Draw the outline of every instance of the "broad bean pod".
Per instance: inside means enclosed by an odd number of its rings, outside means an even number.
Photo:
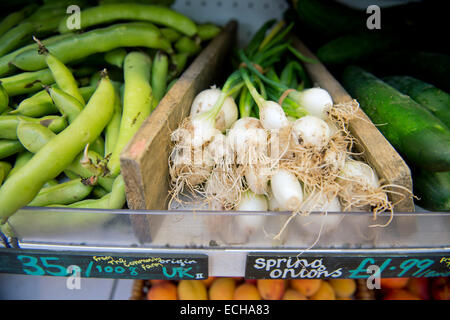
[[[167,7],[154,5],[148,5],[132,3],[126,4],[118,4],[102,5],[82,10],[80,14],[81,29],[85,29],[96,25],[115,22],[120,20],[145,21],[172,28],[186,35],[191,36],[195,35],[197,32],[197,26],[191,19],[186,16]],[[66,33],[71,31],[67,25],[67,19],[63,19],[60,24],[59,29],[60,33]]]
[[[87,183],[82,179],[77,179],[58,184],[53,186],[46,187],[41,189],[37,195],[27,206],[38,206],[40,207],[58,204],[66,205],[80,201],[84,199],[92,192],[93,186]]]
[[[0,139],[0,159],[4,159],[15,154],[25,150],[25,149],[19,141],[15,140]]]
[[[2,115],[0,118],[0,139],[8,139],[12,140],[17,139],[17,128],[20,121],[36,123],[43,125],[55,133],[59,133],[67,127],[67,121],[64,117],[53,115],[47,116],[40,118],[34,118],[22,116],[12,115]]]
[[[173,51],[171,44],[162,34],[159,29],[149,23],[133,22],[114,25],[89,31],[81,34],[77,34],[72,37],[47,45],[47,49],[62,62],[66,64],[87,57],[96,53],[105,52],[121,47],[142,47],[160,49],[172,53]],[[46,67],[45,58],[33,50],[28,50],[15,57],[12,63],[20,69],[28,71],[34,71],[42,69]]]
[[[93,142],[102,132],[110,120],[113,112],[114,87],[109,79],[106,75],[100,83],[93,95],[80,115],[64,130],[56,136],[41,149],[18,171],[5,182],[0,189],[0,224],[4,224],[17,210],[26,205],[35,198],[39,191],[46,182],[58,176],[67,166],[73,162],[77,155],[84,149],[86,145]]]
[[[119,134],[116,145],[109,161],[108,166],[110,174],[114,177],[120,174],[120,155],[124,147],[131,139],[138,130],[143,122],[151,114],[152,96],[152,89],[150,84],[151,60],[149,56],[141,52],[133,51],[126,56],[124,63],[124,81],[123,108]]]
[[[42,70],[31,72],[25,72],[14,75],[0,79],[6,91],[10,97],[29,93],[33,93],[41,90],[43,85],[52,85],[55,81],[51,72],[49,69],[42,69]]]

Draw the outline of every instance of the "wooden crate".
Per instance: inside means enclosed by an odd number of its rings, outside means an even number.
[[[168,158],[170,153],[171,133],[189,113],[191,104],[196,95],[202,90],[208,87],[222,75],[223,67],[230,55],[232,47],[235,43],[237,28],[237,21],[230,21],[223,29],[221,33],[201,52],[161,101],[150,117],[146,120],[120,156],[121,170],[126,186],[127,202],[130,209],[137,210],[167,210],[169,183]],[[142,242],[150,241],[150,219],[148,215],[132,217],[132,222],[139,239]]]
[[[167,210],[169,189],[169,183],[168,160],[171,142],[170,134],[189,113],[191,104],[197,93],[213,84],[222,70],[223,61],[229,58],[230,49],[233,44],[237,27],[236,22],[230,22],[221,33],[197,58],[163,99],[157,108],[145,122],[121,155],[121,162],[122,172],[126,185],[128,206],[133,210]],[[387,183],[399,185],[412,191],[412,181],[409,168],[399,155],[365,114],[359,110],[358,119],[351,122],[350,127],[351,133],[358,139],[366,160]],[[309,75],[315,84],[329,91],[335,103],[342,103],[353,100],[338,82],[321,63],[305,63],[305,67]],[[140,242],[146,242],[151,241],[151,232],[158,230],[158,224],[162,219],[152,219],[151,215],[138,215],[131,218]],[[394,207],[397,212],[414,212],[414,205],[411,197],[407,197]],[[303,44],[300,40],[294,39],[293,45],[306,56],[317,59]],[[390,199],[396,203],[398,198],[394,195]]]
[[[405,190],[396,188],[396,191],[403,195],[390,194],[389,197],[392,202],[396,204],[394,208],[396,212],[414,212],[415,208],[413,200],[407,190],[412,191],[412,181],[410,169],[402,158],[372,122],[364,112],[360,109],[356,118],[350,122],[349,127],[351,134],[357,139],[359,143],[356,147],[359,152],[363,152],[363,156],[367,162],[387,184],[397,185],[406,188]],[[336,104],[351,102],[353,99],[327,69],[321,62],[317,63],[304,63],[305,68],[314,84],[328,91]],[[319,61],[317,57],[297,38],[293,36],[293,46],[306,57]]]

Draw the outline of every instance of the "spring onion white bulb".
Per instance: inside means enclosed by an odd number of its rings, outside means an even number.
[[[287,126],[290,123],[284,111],[281,106],[277,103],[273,101],[263,101],[259,107],[259,116],[262,124],[264,128],[268,130],[275,129],[280,129]]]
[[[268,203],[267,198],[263,195],[257,195],[249,190],[243,193],[239,203],[235,210],[240,211],[268,211]],[[266,216],[259,213],[253,213],[255,214],[244,215],[240,215],[236,216],[238,223],[240,229],[247,234],[254,232],[256,230],[261,230],[263,226],[266,219]]]
[[[299,209],[303,201],[303,190],[301,185],[299,181],[296,176],[287,170],[283,169],[278,169],[272,176],[270,181],[272,193],[278,203],[280,203],[286,210],[291,211],[295,211]]]
[[[268,201],[269,209],[271,211],[283,211],[283,207],[281,206],[273,195],[273,194],[270,188],[269,188],[267,197]]]
[[[192,117],[196,115],[210,111],[212,109],[222,93],[218,88],[212,87],[212,88],[204,90],[197,94],[191,106],[190,115]],[[219,130],[223,132],[227,129],[229,129],[234,122],[238,119],[238,109],[236,103],[232,97],[227,97],[224,102],[222,107],[219,113],[215,119],[215,127]]]
[[[323,120],[317,117],[313,116],[305,116],[295,121],[292,126],[292,135],[296,143],[301,146],[314,148],[321,149],[327,145],[330,140],[331,136],[331,131],[327,123]]]
[[[374,170],[370,166],[363,162],[351,159],[346,160],[339,179],[343,181],[354,182],[359,184],[363,187],[377,189],[380,185],[379,178]]]
[[[267,194],[269,187],[268,183],[270,178],[268,172],[262,168],[252,166],[248,166],[244,171],[244,174],[248,188],[256,194]]]
[[[283,109],[277,102],[265,100],[258,92],[254,86],[251,82],[247,73],[243,68],[242,72],[242,76],[247,87],[250,93],[257,105],[259,110],[259,117],[261,121],[263,127],[268,130],[275,129],[280,129],[288,125],[289,121]]]
[[[327,119],[330,110],[333,105],[333,100],[329,93],[325,90],[321,88],[310,88],[300,91],[294,91],[289,94],[289,97],[296,101],[300,107],[308,112],[308,114],[319,118],[323,120]]]

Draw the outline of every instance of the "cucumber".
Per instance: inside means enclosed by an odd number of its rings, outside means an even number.
[[[450,129],[450,94],[428,83],[409,76],[392,76],[383,78],[384,81],[401,92],[409,96],[414,100],[426,108],[444,123]]]
[[[438,88],[447,92],[450,92],[450,77],[448,76],[450,73],[450,56],[446,54],[427,52],[396,51],[382,54],[372,62],[372,70],[376,70],[377,74],[385,76],[399,75],[406,75],[414,77],[432,84]]]
[[[450,172],[430,172],[421,170],[413,173],[413,184],[414,194],[420,199],[416,200],[417,204],[425,209],[432,211],[443,211],[450,212]]]
[[[358,102],[363,110],[386,138],[410,165],[434,172],[439,171],[450,171],[450,130],[437,118],[433,114],[409,97],[401,93],[375,76],[356,66],[350,66],[343,71],[343,85]]]
[[[369,58],[389,48],[398,41],[395,36],[383,34],[380,32],[372,32],[366,33],[358,33],[341,36],[331,41],[320,47],[317,51],[317,56],[325,65],[340,65],[354,63],[361,60]]]
[[[328,0],[298,0],[294,2],[294,7],[298,15],[299,21],[309,29],[314,32],[325,37],[334,37],[357,30],[363,30],[366,26],[367,14],[361,10],[356,10],[336,2]]]

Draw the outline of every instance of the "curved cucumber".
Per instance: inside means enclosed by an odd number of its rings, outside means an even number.
[[[356,66],[350,66],[343,72],[343,83],[352,96],[359,101],[360,106],[399,153],[405,157],[409,165],[416,166],[431,171],[450,171],[450,130],[430,112],[409,97],[403,94],[371,74]]]
[[[416,201],[418,205],[428,210],[435,211],[443,211],[450,212],[450,172],[433,172],[422,171],[413,173],[414,190],[414,194],[420,198]]]
[[[450,128],[450,94],[428,83],[409,76],[390,76],[382,79],[387,83],[401,92],[407,95],[430,111],[445,124]]]

